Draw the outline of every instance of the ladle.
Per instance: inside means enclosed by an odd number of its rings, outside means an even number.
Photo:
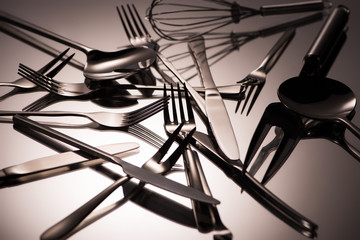
[[[4,12],[0,10],[0,20],[7,22],[16,26],[53,40],[78,50],[86,54],[87,58],[87,61],[84,68],[84,76],[95,80],[112,79],[120,78],[130,76],[140,69],[147,68],[156,60],[156,52],[149,48],[137,47],[131,47],[112,52],[106,52],[94,49],[64,37],[38,26]]]

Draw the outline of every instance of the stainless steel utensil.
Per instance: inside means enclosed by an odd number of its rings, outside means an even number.
[[[236,138],[226,107],[222,99],[210,72],[210,68],[207,62],[204,39],[200,36],[189,40],[188,46],[194,59],[195,64],[197,67],[200,78],[205,88],[205,108],[211,131],[221,152],[231,160],[240,161],[240,155]]]
[[[244,45],[249,44],[259,38],[264,39],[275,34],[283,32],[291,28],[298,28],[309,25],[318,21],[322,20],[326,13],[322,11],[307,16],[301,17],[285,22],[256,30],[249,31],[213,32],[202,36],[205,38],[208,62],[210,67],[221,61],[234,52],[239,52]],[[187,80],[191,80],[197,76],[197,72],[190,55],[185,41],[172,41],[160,44],[161,46],[159,50],[175,65],[181,75]],[[159,67],[166,73],[169,71],[160,64]]]
[[[96,209],[92,212],[84,220],[65,236],[65,239],[69,237],[115,210],[130,200],[140,206],[148,210],[165,218],[189,227],[196,228],[193,215],[192,214],[191,209],[179,203],[156,192],[140,186],[137,183],[129,181],[122,186],[123,187],[124,197],[116,202],[100,209]],[[41,133],[28,128],[23,128],[15,125],[15,129],[25,135],[58,152],[65,152],[72,151],[68,147],[49,137]],[[94,167],[90,167],[90,169],[114,181],[115,181],[123,177],[122,175],[109,168],[110,167],[102,164]],[[174,166],[168,173],[169,174],[180,170]],[[81,156],[85,153],[80,150],[73,152]],[[85,154],[88,159],[89,155]]]
[[[146,48],[127,48],[113,52],[106,52],[94,49],[64,37],[45,29],[5,12],[0,11],[0,20],[14,25],[61,43],[81,51],[87,55],[87,62],[84,68],[84,76],[85,76],[91,79],[101,80],[108,79],[114,79],[128,76],[140,69],[149,67],[155,60],[156,54],[153,50]]]
[[[25,183],[50,177],[71,171],[101,164],[105,162],[105,160],[99,158],[95,159],[96,158],[89,159],[79,155],[78,151],[70,151],[62,153],[32,160],[12,166],[0,170],[0,186],[4,186],[7,187]],[[111,154],[121,158],[134,154],[138,152],[139,144],[137,143],[119,143],[115,144],[112,144],[100,146],[98,148]]]
[[[104,126],[111,127],[115,128],[124,127],[138,123],[152,116],[162,110],[168,102],[169,97],[166,97],[141,108],[126,113],[104,112],[88,112],[90,113],[82,112],[58,111],[39,111],[35,112],[27,111],[0,111],[0,116],[11,116],[17,114],[29,116],[66,116],[85,117],[92,121]]]
[[[58,95],[71,98],[84,99],[88,98],[93,101],[97,100],[96,103],[103,100],[109,100],[109,102],[120,101],[122,100],[132,102],[137,99],[150,98],[157,96],[145,95],[131,95],[127,92],[121,95],[121,91],[130,90],[149,90],[153,91],[158,90],[163,90],[163,88],[159,86],[154,86],[134,84],[122,84],[106,86],[102,86],[99,88],[92,89],[85,83],[74,83],[62,82],[40,73],[23,64],[20,64],[19,69],[19,74],[29,80],[35,86],[40,86],[45,90]],[[241,86],[240,84],[231,85],[219,86],[219,92],[226,100],[236,100],[238,101],[244,97],[240,90]],[[204,94],[204,87],[194,87],[195,90],[199,92],[199,94]],[[106,105],[111,105],[118,106],[119,104],[112,103]],[[106,99],[103,95],[107,95]]]
[[[177,194],[193,199],[214,204],[219,204],[219,201],[199,191],[185,186],[144,169],[135,166],[119,158],[112,156],[112,155],[102,151],[85,143],[66,135],[40,124],[25,117],[18,115],[14,115],[13,120],[14,124],[18,124],[20,126],[25,126],[38,131],[41,132],[75,147],[95,157],[102,158],[103,159],[121,166],[125,173],[142,181],[148,183]]]
[[[217,238],[226,239],[232,239],[232,234],[222,222],[216,206],[192,200],[193,213],[198,230],[205,233],[212,232]],[[198,154],[188,145],[183,153],[183,157],[188,184],[190,186],[200,190],[211,196],[212,195],[202,168]],[[193,113],[190,98],[185,87],[185,96],[187,117],[185,113],[179,86],[177,86],[178,92],[179,112],[182,125],[181,133],[185,138],[196,126],[195,119]],[[170,116],[168,106],[164,110],[164,128],[168,135],[171,135],[179,125],[175,101],[174,89],[171,85],[172,119]],[[165,86],[164,88],[164,96],[167,95]]]
[[[117,180],[112,184],[82,206],[62,220],[58,223],[54,225],[47,230],[42,234],[41,239],[57,239],[65,236],[69,232],[73,229],[87,216],[106,198],[116,189],[131,179],[131,176],[128,175]],[[178,129],[174,133],[156,153],[148,160],[143,164],[142,168],[157,174],[164,174],[169,171],[176,162],[180,156],[188,142],[191,137],[191,134],[189,134],[189,138],[185,139],[183,144],[180,144],[170,157],[163,162],[160,162],[167,152],[175,140],[181,129],[182,125],[180,125]],[[146,183],[141,183],[142,187]]]
[[[289,94],[293,94],[292,99],[304,99],[304,111],[309,108],[315,99],[326,99],[329,95],[329,88],[322,83],[329,82],[326,80],[322,81],[325,77],[333,61],[337,54],[338,45],[344,37],[344,29],[348,20],[349,10],[344,6],[338,6],[327,19],[306,56],[304,60],[304,65],[299,77],[290,79],[280,85],[278,93],[280,99],[284,98],[284,103],[292,103],[285,97]],[[284,163],[301,138],[306,135],[306,128],[304,116],[300,114],[300,109],[297,111],[290,111],[279,103],[273,103],[267,107],[256,129],[253,137],[250,143],[244,164],[244,169],[246,169],[258,148],[265,137],[271,126],[278,126],[283,130],[284,136],[281,140],[274,156],[261,183],[266,184],[270,179],[280,168]],[[286,86],[288,81],[296,81],[297,89],[290,92],[291,88],[281,89],[281,86]],[[350,108],[355,107],[351,104],[354,100],[353,95],[346,86],[346,90],[349,95]],[[339,86],[338,90],[342,89],[344,85],[331,81],[330,85],[334,88],[334,85]],[[348,108],[346,118],[351,114]],[[337,134],[330,133],[334,139]],[[317,131],[315,127],[308,131]],[[316,111],[324,112],[320,108]],[[286,94],[284,90],[289,90]],[[340,102],[344,104],[344,99]],[[327,112],[327,114],[332,114],[332,112]],[[324,88],[324,93],[321,89]]]
[[[260,15],[265,16],[303,12],[310,11],[317,11],[332,6],[329,2],[320,0],[300,2],[296,3],[290,3],[262,6],[257,9],[241,6],[236,2],[232,2],[225,0],[213,0],[195,1],[197,0],[179,2],[172,0],[153,0],[148,10],[147,16],[155,32],[164,39],[175,41],[181,41],[188,40],[193,37],[198,36],[205,35],[233,23],[238,23],[249,17]]]
[[[244,110],[251,97],[253,97],[249,105],[246,115],[249,114],[263,87],[265,83],[267,75],[271,70],[274,66],[291,41],[295,35],[295,29],[289,29],[283,34],[271,49],[266,56],[262,62],[259,67],[254,70],[242,80],[238,81],[238,83],[241,83],[243,87],[240,90],[240,92],[245,92],[246,97],[242,108],[241,112],[242,114]],[[243,100],[239,100],[235,109],[235,113],[237,111],[242,101]],[[256,89],[253,95],[254,88]]]

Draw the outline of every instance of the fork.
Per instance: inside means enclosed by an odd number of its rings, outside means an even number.
[[[132,178],[128,175],[118,179],[108,187],[101,192],[82,206],[59,222],[51,227],[42,234],[41,239],[59,239],[63,237],[67,234],[79,224],[104,200],[115,190],[124,184]],[[169,157],[165,161],[160,162],[164,157],[175,140],[181,129],[183,125],[179,125],[172,135],[170,135],[168,139],[160,149],[148,160],[143,164],[142,168],[146,169],[155,173],[164,174],[171,170],[172,167],[176,162],[182,153],[185,147],[188,143],[194,131],[190,132],[188,136],[184,139]],[[138,187],[140,191],[145,184],[145,183],[141,182]]]
[[[88,87],[87,83],[71,83],[61,82],[47,75],[41,74],[27,66],[20,63],[19,68],[19,74],[40,87],[51,93],[68,98],[85,99],[92,99],[100,98],[108,89],[110,94],[115,93],[118,98],[123,101],[133,101],[137,99],[153,98],[157,98],[160,96],[154,95],[150,96],[138,95],[122,95],[118,96],[117,90],[162,90],[162,87],[157,86],[153,86],[134,84],[126,84],[114,85],[110,88],[102,87],[93,89]],[[220,86],[219,88],[221,95],[224,99],[238,101],[244,98],[244,94],[240,92],[239,95],[240,84],[235,84],[231,85]],[[198,94],[203,94],[204,90],[202,87],[197,88],[193,88],[200,93]]]
[[[199,231],[205,233],[213,231],[216,231],[216,236],[222,239],[232,239],[232,234],[222,222],[216,207],[211,205],[192,200],[193,212],[196,224]],[[197,152],[191,149],[190,145],[188,145],[183,154],[186,175],[189,186],[205,192],[206,194],[211,195],[210,189],[206,181],[205,175],[201,166]],[[179,86],[177,86],[178,92],[179,113],[183,126],[180,133],[183,137],[187,137],[189,133],[195,130],[196,126],[189,95],[185,86],[184,88],[184,92],[186,103],[187,118],[186,120]],[[169,135],[173,134],[179,123],[177,115],[174,90],[173,86],[171,85],[172,118],[171,122],[168,106],[164,107],[164,125],[166,133]],[[167,95],[165,85],[164,87],[164,96]]]
[[[21,88],[24,89],[28,89],[35,88],[38,86],[30,81],[29,81],[24,78],[20,78],[12,82],[0,82],[0,86],[13,87]],[[58,55],[48,63],[37,71],[40,75],[46,72],[51,69],[54,65],[64,57],[67,52],[68,52],[69,48],[64,51]],[[73,56],[70,56],[61,64],[57,67],[55,71],[51,74],[51,76],[55,76],[68,62],[72,57]]]
[[[0,116],[6,116],[18,114],[20,115],[43,116],[69,116],[84,117],[103,126],[111,127],[116,128],[120,127],[124,127],[138,123],[152,116],[162,110],[168,102],[169,97],[167,96],[143,107],[132,111],[124,113],[106,112],[88,112],[90,113],[82,112],[58,111],[0,111]]]
[[[288,45],[291,41],[295,34],[295,29],[291,28],[284,33],[271,49],[268,53],[259,67],[254,70],[243,79],[237,82],[242,84],[242,87],[240,89],[240,93],[247,91],[246,97],[242,108],[241,113],[242,114],[250,99],[253,96],[246,114],[247,115],[249,114],[252,108],[260,93],[264,86],[266,80],[266,76],[276,63]],[[237,112],[241,104],[242,100],[239,100],[235,109],[235,112]],[[256,88],[254,94],[252,94],[255,88]]]
[[[160,47],[158,43],[152,39],[148,31],[140,17],[136,8],[134,4],[132,4],[133,12],[130,7],[127,3],[127,8],[133,22],[133,26],[128,15],[127,14],[123,5],[121,7],[124,17],[122,15],[118,6],[117,11],[128,39],[131,44],[135,47],[147,47],[152,49],[158,53]],[[159,59],[157,58],[152,65],[159,74],[166,82],[171,84],[175,84],[174,80],[163,71],[158,65]],[[126,23],[124,22],[126,18]],[[133,10],[135,13],[134,15]],[[135,17],[136,14],[136,19]],[[141,24],[141,29],[140,27]]]

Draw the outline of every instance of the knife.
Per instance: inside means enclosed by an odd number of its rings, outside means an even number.
[[[205,103],[206,113],[212,133],[214,136],[217,144],[223,154],[232,160],[240,160],[240,155],[236,138],[232,126],[229,116],[222,98],[215,84],[211,74],[206,55],[204,39],[201,35],[197,37],[192,39],[188,43],[188,47],[198,71],[200,78],[203,83],[205,90]]]
[[[27,127],[31,129],[34,129],[40,132],[63,142],[78,148],[84,152],[95,157],[102,158],[110,162],[120,165],[125,173],[142,181],[182,196],[203,202],[214,204],[219,204],[220,202],[216,199],[212,197],[207,195],[200,191],[183,185],[179,183],[144,169],[140,168],[106,152],[66,135],[48,127],[42,125],[34,121],[22,116],[16,115],[12,118],[15,125]]]
[[[100,158],[93,158],[89,159],[80,155],[79,154],[79,150],[76,151],[70,151],[54,155],[36,159],[12,166],[0,170],[0,186],[12,186],[50,177],[74,170],[97,165],[107,162]],[[134,142],[130,142],[128,143],[119,143],[100,146],[98,148],[118,157],[126,157],[138,153],[139,144]]]

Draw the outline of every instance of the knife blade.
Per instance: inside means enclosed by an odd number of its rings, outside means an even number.
[[[217,144],[224,155],[225,155],[232,160],[240,160],[240,155],[238,145],[226,107],[213,79],[211,74],[206,55],[204,39],[201,35],[192,39],[188,43],[188,47],[192,56],[200,77],[205,89],[205,108],[212,134],[213,134]]]
[[[164,177],[164,176],[156,174],[145,169],[138,167],[110,154],[71,137],[55,130],[40,124],[35,121],[19,115],[15,115],[13,118],[14,125],[17,125],[27,127],[31,129],[34,129],[56,139],[73,146],[95,157],[102,158],[103,159],[121,166],[124,172],[130,176],[138,179],[143,182],[148,183],[163,189],[185,197],[203,202],[214,204],[219,204],[220,202],[216,199],[212,197],[207,195],[200,191],[183,185],[179,183]]]
[[[11,186],[41,179],[53,176],[74,170],[98,165],[107,161],[100,158],[95,158],[89,159],[78,154],[79,150],[76,151],[70,151],[36,159],[12,166],[4,168],[0,171],[0,185]],[[126,157],[138,153],[139,144],[134,142],[130,142],[128,143],[118,143],[99,146],[98,148],[118,157]]]

